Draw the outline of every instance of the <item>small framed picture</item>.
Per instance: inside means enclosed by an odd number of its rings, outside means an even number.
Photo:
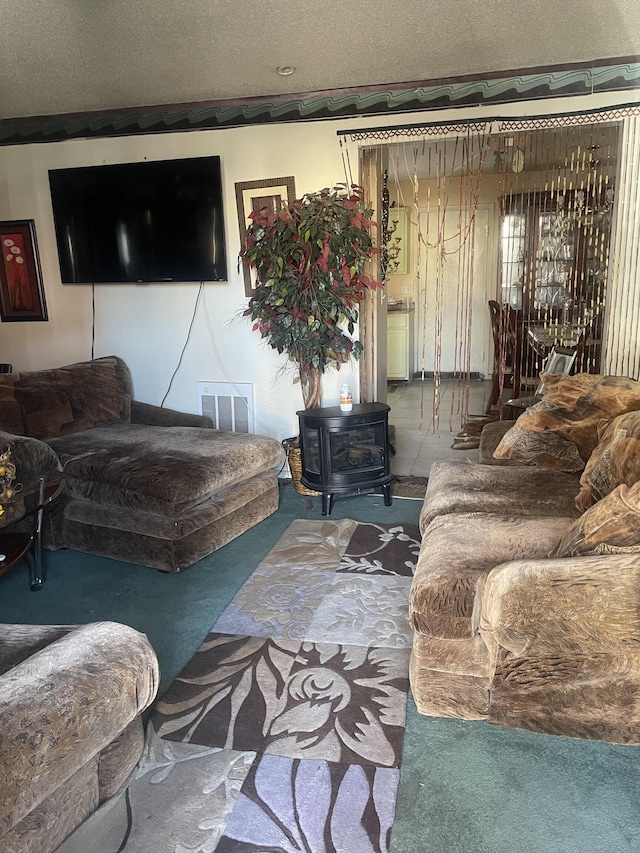
[[[38,255],[34,220],[0,221],[0,246],[2,250],[2,258],[0,264],[0,318],[3,322],[20,321],[44,321],[48,319],[43,285]]]
[[[576,360],[577,352],[575,348],[564,347],[556,345],[552,347],[544,363],[543,370],[545,372],[555,374],[569,374]],[[541,396],[544,392],[544,387],[541,381],[536,390],[536,396]]]
[[[289,200],[293,201],[295,197],[295,180],[293,176],[269,179],[235,183],[239,227],[241,242],[243,246],[248,225],[250,224],[250,214],[254,211],[267,207],[275,212],[281,209]],[[247,261],[243,259],[243,266],[245,289],[245,295],[250,296],[254,288],[252,281],[250,265]]]
[[[576,358],[576,350],[572,348],[553,346],[545,363],[544,370],[547,372],[557,374],[569,374],[572,368]]]

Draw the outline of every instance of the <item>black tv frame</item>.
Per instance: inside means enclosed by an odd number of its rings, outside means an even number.
[[[83,166],[50,170],[49,179],[61,277],[63,284],[228,281],[221,167],[220,156],[213,156]]]

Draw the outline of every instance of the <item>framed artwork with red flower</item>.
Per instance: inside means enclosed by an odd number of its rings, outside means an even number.
[[[288,202],[295,200],[295,180],[293,176],[235,183],[237,208],[241,243],[243,247],[248,224],[250,224],[250,214],[265,207],[275,212]],[[245,295],[251,296],[254,288],[252,281],[249,263],[243,259],[243,266],[245,289]]]
[[[44,321],[48,320],[43,284],[38,255],[34,220],[0,221],[0,247],[2,251],[0,266],[0,318],[3,322],[18,321]]]

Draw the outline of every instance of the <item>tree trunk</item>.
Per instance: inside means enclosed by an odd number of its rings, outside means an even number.
[[[305,409],[320,407],[322,400],[322,371],[318,368],[308,367],[300,364],[299,369],[300,378],[304,404]]]

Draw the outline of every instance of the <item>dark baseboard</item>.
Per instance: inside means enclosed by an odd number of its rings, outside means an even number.
[[[461,380],[465,379],[459,373],[453,372],[443,372],[440,373],[440,378],[447,381],[454,380]],[[413,377],[414,380],[420,380],[424,377],[425,380],[433,380],[434,376],[434,371],[425,371],[424,374],[420,371],[418,372],[414,372]],[[484,374],[476,371],[470,373],[470,380],[483,381],[489,378]]]

